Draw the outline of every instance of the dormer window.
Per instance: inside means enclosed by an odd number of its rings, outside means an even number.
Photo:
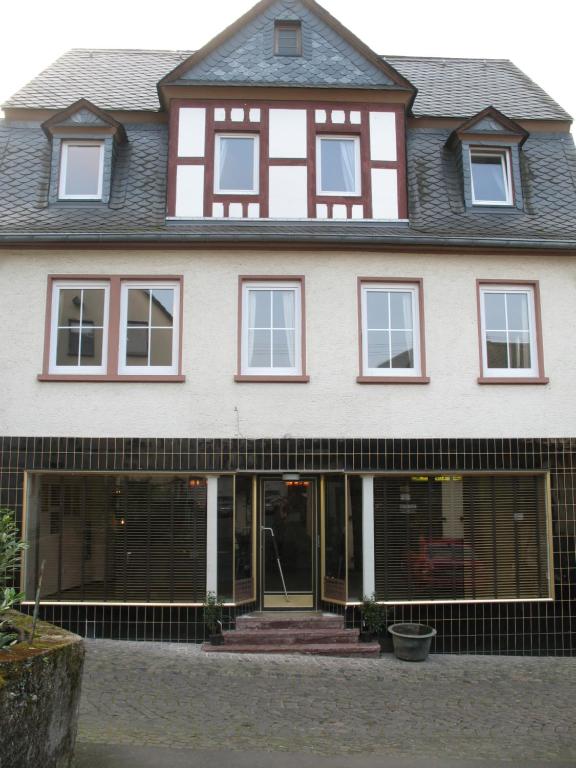
[[[61,147],[59,194],[59,199],[88,200],[100,200],[102,196],[103,168],[104,164],[104,143],[100,141],[63,141]]]
[[[275,21],[274,48],[274,54],[278,56],[302,56],[302,36],[301,23],[298,21]]]
[[[492,205],[505,206],[513,204],[510,161],[510,152],[505,149],[481,149],[471,147],[470,152],[470,158],[472,189],[472,201],[474,205]]]

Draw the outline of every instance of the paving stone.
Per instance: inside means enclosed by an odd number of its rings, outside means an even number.
[[[274,751],[329,756],[372,756],[440,760],[458,759],[516,761],[545,765],[554,761],[573,765],[576,760],[576,658],[431,655],[426,663],[405,663],[387,654],[378,659],[338,659],[322,657],[214,654],[203,654],[198,645],[88,640],[79,732],[80,743],[146,746],[194,750]]]

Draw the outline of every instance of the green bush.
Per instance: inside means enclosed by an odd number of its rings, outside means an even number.
[[[204,614],[204,622],[208,630],[210,635],[219,634],[222,625],[223,603],[221,599],[213,592],[208,592],[205,600],[203,604]]]
[[[14,607],[24,598],[24,594],[18,591],[9,584],[19,563],[21,552],[28,547],[21,539],[18,527],[15,522],[14,512],[5,508],[0,508],[0,649],[10,645],[18,639],[18,635],[9,631],[6,620],[2,618],[8,610]]]
[[[362,620],[362,630],[375,636],[381,635],[386,626],[388,613],[387,607],[376,602],[376,597],[373,593],[372,597],[364,596],[360,609]]]

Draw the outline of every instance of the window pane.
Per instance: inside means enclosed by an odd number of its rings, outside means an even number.
[[[231,475],[217,478],[217,485],[218,489],[217,498],[217,593],[222,600],[233,600],[233,573],[234,551],[234,479]]]
[[[96,326],[103,326],[105,293],[104,289],[83,289],[83,310],[82,321],[84,325],[87,322],[91,322]]]
[[[506,298],[506,293],[484,293],[485,318],[486,330],[506,330],[506,310],[505,306]]]
[[[349,511],[347,537],[348,596],[347,600],[363,600],[363,560],[362,537],[362,477],[348,477]]]
[[[172,353],[173,333],[172,329],[152,329],[150,340],[150,357],[149,364],[152,366],[172,366]]]
[[[59,366],[78,366],[79,342],[79,327],[71,328],[59,329],[57,337],[56,364]]]
[[[81,345],[80,356],[80,366],[100,366],[102,362],[103,331],[99,328],[92,328],[83,326],[80,341]]]
[[[414,368],[413,339],[413,334],[409,331],[391,331],[391,343],[392,347],[391,368]]]
[[[521,293],[508,293],[507,298],[508,324],[508,328],[514,330],[520,330],[529,331],[528,295]]]
[[[507,334],[504,332],[488,331],[486,335],[487,341],[487,368],[508,368],[508,355]]]
[[[395,292],[390,293],[391,326],[393,329],[412,330],[413,323],[412,318],[412,294],[409,292]]]
[[[101,146],[94,146],[68,145],[66,151],[66,166],[65,195],[93,196],[98,195],[100,159]]]
[[[220,137],[220,165],[219,186],[220,190],[230,190],[234,191],[251,190],[255,189],[254,168],[255,139],[251,137]]]
[[[148,328],[141,328],[129,326],[127,330],[126,365],[131,366],[143,366],[148,364],[148,343],[149,333]]]
[[[75,321],[79,321],[82,301],[82,289],[60,289],[59,294],[59,302],[58,325],[63,326],[71,325]]]
[[[506,202],[507,198],[506,180],[503,162],[503,157],[495,156],[472,155],[472,173],[474,189],[474,198],[478,201],[483,201]]]
[[[374,478],[375,577],[377,597],[382,600],[441,599],[494,599],[542,597],[548,596],[545,481],[543,477],[469,476],[434,476]]]
[[[150,291],[146,289],[137,288],[130,288],[128,291],[128,324],[134,323],[135,325],[149,324]]]
[[[172,327],[174,316],[174,289],[158,289],[154,288],[152,291],[152,326],[163,326]]]
[[[321,192],[328,192],[355,193],[356,164],[355,141],[350,139],[322,139],[320,143],[321,147]]]
[[[249,328],[271,328],[271,291],[265,290],[253,290],[249,292]]]
[[[509,356],[511,368],[531,368],[530,337],[528,332],[511,331],[509,334]]]
[[[295,302],[295,296],[294,291],[282,291],[278,290],[273,292],[273,328],[294,328]]]
[[[66,476],[52,474],[34,478],[30,507],[30,528],[33,547],[27,566],[26,593],[33,599],[38,577],[38,566],[46,560],[41,596],[49,600],[84,600],[124,602],[194,602],[204,600],[206,593],[206,484],[202,478],[177,477],[100,475]]]
[[[390,295],[388,291],[367,291],[366,296],[367,320],[367,327],[370,329],[389,329],[389,309],[388,304]]]
[[[248,363],[249,367],[262,368],[267,368],[271,367],[271,330],[250,330],[248,337]]]
[[[71,325],[75,321],[79,321],[81,317],[81,310],[83,310],[82,316],[84,321],[89,321],[95,325],[103,327],[104,315],[105,292],[104,289],[89,289],[73,288],[71,289],[60,289],[59,296],[58,325],[63,326]]]
[[[368,368],[390,368],[390,335],[388,331],[368,331]]]
[[[252,553],[253,518],[252,501],[252,477],[237,476],[236,479],[235,540],[236,552],[235,562],[236,572],[236,599],[241,600],[252,595],[252,574],[253,570]],[[251,583],[246,583],[247,579]]]
[[[273,360],[272,364],[274,368],[291,368],[295,366],[294,341],[294,331],[288,330],[273,330]]]

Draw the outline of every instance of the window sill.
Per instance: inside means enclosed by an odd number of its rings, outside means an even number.
[[[141,375],[137,376],[129,375],[122,376],[114,375],[106,375],[58,374],[38,374],[37,380],[43,382],[99,382],[103,383],[112,382],[123,382],[127,383],[132,382],[167,383],[182,383],[186,381],[185,375]]]
[[[356,382],[360,384],[427,384],[431,381],[429,377],[415,376],[391,376],[387,377],[371,376],[360,376],[356,378]]]
[[[537,385],[545,385],[549,383],[549,378],[545,377],[482,377],[482,376],[477,379],[478,384],[493,384],[516,385],[528,384]]]
[[[265,375],[258,376],[250,375],[234,375],[234,382],[245,383],[309,383],[310,377],[306,375],[283,376]]]

